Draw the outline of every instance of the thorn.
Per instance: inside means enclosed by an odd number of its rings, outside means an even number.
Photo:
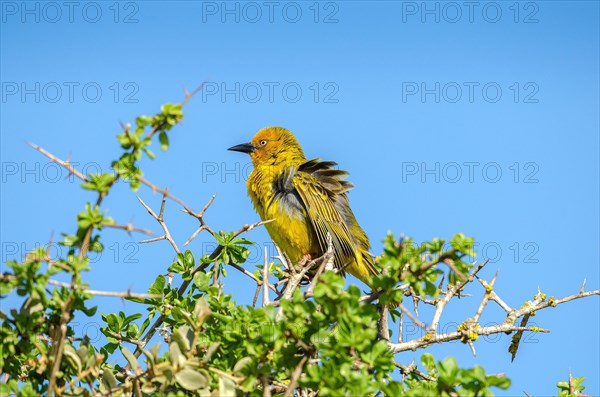
[[[583,294],[585,290],[586,281],[587,281],[584,277],[584,280],[580,290],[580,294]]]
[[[472,353],[475,358],[476,356],[476,351],[473,343],[470,339],[468,343]]]
[[[575,392],[571,370],[569,370],[569,394],[574,394]]]
[[[492,285],[493,286],[499,274],[499,270],[497,270],[490,283],[490,285]]]

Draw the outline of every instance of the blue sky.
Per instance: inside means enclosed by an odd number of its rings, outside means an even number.
[[[121,121],[156,112],[162,103],[181,101],[183,85],[190,89],[208,80],[207,88],[186,106],[184,123],[172,131],[170,151],[142,164],[147,177],[199,210],[214,192],[219,194],[205,218],[214,229],[236,230],[243,224],[259,220],[246,194],[244,180],[250,170],[248,157],[225,149],[248,140],[263,126],[281,125],[295,132],[308,157],[332,159],[349,172],[356,187],[350,194],[351,206],[378,254],[387,230],[408,235],[419,241],[461,232],[476,237],[482,257],[493,259],[482,275],[488,279],[500,269],[496,290],[513,306],[520,306],[540,289],[549,295],[562,296],[577,292],[586,277],[588,289],[599,289],[599,6],[595,1],[481,2],[310,2],[165,2],[44,2],[1,2],[1,58],[2,260],[21,257],[29,249],[48,242],[51,235],[75,231],[75,215],[93,196],[24,143],[32,140],[63,159],[69,155],[83,172],[105,171],[120,152],[115,138]],[[586,376],[587,394],[599,395],[599,303],[596,297],[538,313],[533,322],[553,332],[526,338],[513,364],[507,351],[511,338],[505,335],[477,344],[477,358],[460,342],[429,349],[439,359],[453,354],[462,366],[483,365],[489,373],[505,372],[514,381],[511,389],[498,395],[550,395],[571,370],[575,376]],[[86,277],[93,289],[145,291],[155,276],[167,269],[173,256],[166,242],[139,246],[140,237],[107,230],[104,235],[106,250]],[[104,200],[104,210],[122,224],[133,218],[136,226],[160,230],[123,183]],[[177,241],[182,244],[197,225],[170,202],[164,215]],[[441,324],[449,327],[473,315],[482,291],[474,287],[472,300],[448,307]],[[249,302],[254,291],[237,273],[227,285],[241,303]],[[136,305],[107,298],[95,298],[101,310],[134,312]],[[259,243],[247,266],[259,262],[259,247],[272,247],[265,230],[253,230],[246,237]],[[99,319],[80,318],[79,332],[97,336]],[[213,248],[205,235],[190,244],[197,257]],[[160,197],[143,188],[138,195],[158,209]],[[481,322],[500,320],[501,312],[491,308]],[[407,364],[423,351],[397,356]],[[7,298],[1,305],[9,307],[15,298]]]

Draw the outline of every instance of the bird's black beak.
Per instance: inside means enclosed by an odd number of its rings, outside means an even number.
[[[255,151],[257,149],[252,144],[248,143],[243,143],[245,144],[241,144],[230,147],[228,150],[241,152],[246,153],[251,153]]]

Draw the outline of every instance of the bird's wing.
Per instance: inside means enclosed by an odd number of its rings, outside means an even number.
[[[345,192],[352,188],[352,184],[344,180],[347,174],[345,171],[331,169],[337,163],[329,162],[320,162],[318,158],[308,161],[299,167],[297,171],[291,179],[292,184],[298,193],[306,209],[308,217],[315,231],[320,247],[324,253],[327,249],[327,234],[330,234],[335,254],[334,263],[341,273],[350,260],[355,260],[357,256],[357,248],[354,243],[349,226],[352,215]]]

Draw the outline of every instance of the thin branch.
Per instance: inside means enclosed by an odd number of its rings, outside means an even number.
[[[289,277],[284,289],[280,296],[280,300],[275,305],[279,304],[283,300],[290,300],[294,292],[300,285],[306,274],[318,264],[319,266],[317,273],[312,279],[309,287],[304,295],[305,299],[309,298],[312,294],[318,279],[320,275],[327,267],[332,265],[334,259],[333,250],[332,239],[328,232],[327,236],[328,246],[327,251],[320,257],[307,261],[307,257],[302,258],[297,265],[292,265],[288,268],[292,269],[296,268]],[[280,304],[276,319],[278,320],[283,317],[283,308]]]
[[[436,309],[430,326],[430,332],[435,332],[437,328],[442,313],[445,307],[452,298],[454,296],[469,282],[473,281],[478,272],[490,261],[486,260],[478,265],[470,272],[469,277],[464,279],[464,280],[453,286],[449,285],[448,288],[448,293],[444,297],[440,299],[436,305]]]
[[[503,301],[489,285],[486,281],[478,277],[477,276],[477,280],[483,285],[486,290],[491,290],[487,293],[491,296],[488,298],[498,304],[507,314],[511,313],[513,310],[510,306]]]
[[[474,322],[478,322],[483,312],[483,311],[487,304],[490,298],[490,293],[487,292],[488,289],[492,291],[493,291],[493,287],[498,276],[498,272],[496,272],[489,285],[490,286],[486,286],[486,292],[483,297],[478,308],[476,313],[473,319]]]
[[[164,192],[159,215],[156,214],[138,195],[137,198],[139,202],[140,202],[152,217],[159,223],[162,228],[164,232],[163,236],[147,240],[144,240],[139,243],[147,243],[156,241],[164,239],[168,240],[171,245],[176,252],[177,253],[181,253],[175,242],[172,238],[169,231],[167,226],[163,218],[164,209],[167,193]]]
[[[454,261],[450,258],[445,258],[443,261],[453,272],[463,280],[465,280],[468,278],[454,266]]]
[[[41,153],[47,157],[52,161],[62,166],[68,170],[70,174],[72,174],[76,176],[85,182],[88,182],[89,180],[87,177],[77,170],[67,161],[63,161],[41,147],[35,144],[30,142],[25,142],[30,146]]]
[[[459,340],[464,337],[463,332],[458,331],[441,334],[427,334],[426,337],[396,344],[389,344],[390,349],[393,353],[397,353],[410,350],[414,351],[418,348],[423,348],[436,343],[441,343],[455,340]],[[517,331],[545,332],[544,333],[550,332],[548,330],[536,328],[536,327],[524,327],[515,326],[511,324],[504,323],[502,324],[480,328],[474,331],[478,336]]]
[[[136,178],[143,184],[149,187],[152,191],[156,192],[160,192],[161,194],[165,195],[170,199],[179,204],[185,207],[187,207],[186,203],[184,202],[180,199],[168,192],[168,189],[164,189],[160,188],[143,177],[136,174],[135,178]]]
[[[378,306],[379,316],[378,325],[379,333],[379,337],[384,340],[389,341],[390,339],[390,335],[388,325],[388,309],[387,305],[383,305],[379,304]]]
[[[288,387],[283,397],[291,397],[298,384],[298,380],[303,371],[304,366],[307,361],[309,357],[306,355],[304,355],[292,373]]]
[[[130,343],[135,345],[139,347],[143,347],[144,345],[142,341],[128,337],[110,330],[111,329],[106,329],[107,333],[108,333],[114,338],[120,341],[122,341]]]
[[[85,293],[97,296],[117,297],[122,298],[150,299],[155,298],[162,298],[162,295],[155,294],[133,293],[129,291],[121,292],[104,291],[98,290],[94,290],[86,288],[77,287],[73,289],[79,290]],[[72,288],[72,285],[70,283],[49,279],[47,284],[50,284],[67,288]]]
[[[264,250],[264,262],[262,272],[262,279],[263,287],[262,285],[263,295],[263,308],[269,304],[269,288],[270,286],[268,276],[269,278],[269,268],[267,248],[265,245]]]
[[[400,309],[402,313],[406,314],[414,324],[425,330],[427,330],[427,326],[422,322],[415,317],[403,304],[399,304],[398,308]]]
[[[152,236],[155,234],[151,231],[152,230],[135,227],[130,223],[126,224],[128,225],[114,224],[105,224],[104,227],[119,229],[123,230],[129,233],[133,232],[137,232]]]
[[[399,317],[399,321],[398,338],[397,337],[398,343],[404,342],[403,341],[403,314],[404,313],[400,312]]]
[[[206,211],[210,206],[213,202],[216,197],[216,192],[209,200],[207,203],[199,213],[196,213],[186,206],[185,205],[183,211],[197,219],[200,223],[200,227],[188,238],[184,244],[186,247],[202,230],[206,230],[213,235],[215,234],[213,230],[205,223],[203,217]]]
[[[423,338],[395,344],[389,344],[391,352],[396,353],[423,348],[436,343],[440,343],[464,338],[464,333],[458,331],[443,334],[429,333]],[[533,305],[527,305],[521,309],[514,312],[518,317],[538,311],[551,306],[553,307],[573,300],[595,295],[600,295],[600,290],[595,290],[572,295],[559,299],[552,299]],[[536,327],[524,327],[516,326],[510,321],[512,313],[504,323],[481,328],[474,328],[472,331],[478,335],[490,335],[500,333],[508,333],[516,331],[545,332],[550,331]]]
[[[263,397],[271,397],[271,389],[269,385],[269,381],[266,375],[262,375],[261,378],[263,389]]]
[[[273,222],[276,219],[268,219],[270,220],[261,221],[251,224],[246,224],[242,226],[239,230],[234,233],[234,237],[236,237],[243,233],[247,232],[257,227]]]
[[[394,366],[395,366],[400,369],[400,372],[404,375],[408,375],[412,373],[413,373],[420,377],[424,380],[429,381],[435,381],[435,379],[428,375],[418,370],[416,365],[413,363],[407,366],[395,361],[394,362]]]
[[[317,260],[321,260],[321,263],[316,272],[306,292],[306,297],[312,296],[317,283],[319,278],[325,269],[329,266],[331,266],[334,260],[334,254],[332,240],[331,235],[327,233],[327,242],[328,248],[325,254],[321,258],[317,258]],[[308,266],[311,267],[314,265],[309,262]]]
[[[366,295],[364,295],[359,298],[359,302],[360,302],[365,304],[374,302],[376,300],[386,291],[382,290],[378,290]],[[391,290],[391,291],[400,290],[404,291],[406,289],[411,285],[408,284],[403,284],[399,286]]]

